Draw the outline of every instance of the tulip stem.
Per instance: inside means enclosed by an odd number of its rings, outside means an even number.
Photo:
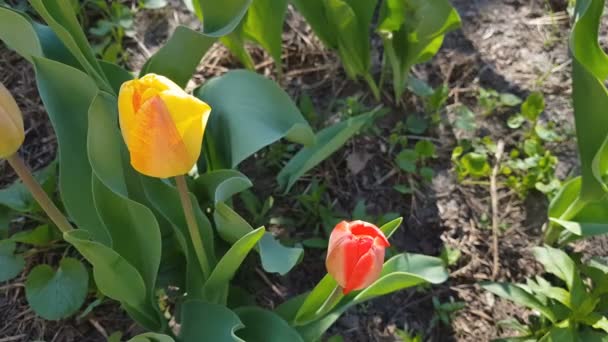
[[[184,176],[180,175],[175,177],[176,182],[183,208],[186,221],[190,234],[194,250],[202,270],[204,277],[207,278],[210,274],[210,269],[206,253],[205,252],[197,222],[195,216],[186,181]]]
[[[20,156],[16,153],[6,158],[8,162],[31,193],[34,198],[56,226],[64,233],[68,232],[74,229],[68,220],[55,205],[41,186],[36,180]]]

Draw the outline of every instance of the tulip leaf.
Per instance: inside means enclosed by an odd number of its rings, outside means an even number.
[[[585,222],[567,221],[553,218],[549,218],[551,222],[558,224],[577,236],[584,237],[589,237],[594,236],[603,235],[608,233],[608,223],[594,222]]]
[[[170,223],[178,243],[187,261],[187,290],[189,298],[202,298],[202,285],[204,278],[190,235],[186,222],[178,191],[175,187],[161,180],[144,176],[140,176],[146,196],[154,209],[167,221]],[[216,262],[213,237],[214,233],[210,223],[206,215],[202,213],[195,197],[191,195],[190,198],[193,204],[196,219],[202,241],[207,259],[211,267],[215,266]]]
[[[424,255],[404,253],[396,256],[387,261],[384,265],[379,279],[354,297],[353,302],[358,303],[393,292],[425,283],[439,284],[447,280],[448,276],[447,270],[445,269],[443,261],[439,258]]]
[[[267,272],[272,273],[287,274],[302,258],[304,250],[298,247],[285,247],[270,233],[267,231],[257,244],[256,250],[260,256],[263,269]],[[254,229],[237,213],[225,203],[218,202],[214,214],[214,220],[220,237],[230,243],[234,243]]]
[[[199,176],[194,183],[194,189],[199,201],[215,205],[219,202],[226,201],[236,194],[241,192],[253,186],[252,182],[244,175],[238,171],[230,169],[219,170],[208,172]]]
[[[124,82],[134,79],[132,74],[118,65],[101,60],[99,61],[101,68],[109,82],[115,94],[118,94],[121,87]]]
[[[203,24],[203,33],[213,37],[219,37],[227,35],[234,30],[241,21],[253,0],[225,0],[219,3],[215,0],[192,0],[192,6],[195,12]]]
[[[235,310],[236,313],[245,327],[237,331],[236,335],[248,342],[282,342],[287,341],[300,342],[304,342],[301,336],[288,323],[275,313],[258,307],[253,306],[251,307],[242,307]]]
[[[335,33],[325,10],[324,0],[290,0],[296,8],[303,16],[314,32],[323,43],[328,47],[336,50],[338,46],[337,36]]]
[[[277,175],[277,182],[287,193],[298,179],[311,169],[326,159],[339,149],[352,137],[360,131],[363,126],[373,121],[377,111],[372,111],[349,119],[326,128],[317,133],[316,144],[309,147],[305,147],[294,156]]]
[[[222,41],[226,43],[227,47],[236,55],[247,68],[252,69],[253,65],[250,56],[244,46],[244,40],[250,40],[257,43],[270,53],[275,63],[278,72],[280,73],[282,68],[282,62],[281,58],[282,48],[282,37],[284,20],[287,10],[288,0],[255,0],[250,7],[242,23],[229,35],[222,38]]]
[[[0,40],[6,42],[4,43],[29,61],[33,63],[33,57],[45,57],[78,68],[80,67],[76,60],[50,28],[44,25],[33,22],[30,17],[23,13],[0,5]]]
[[[606,115],[608,106],[608,91],[603,83],[608,77],[608,57],[597,43],[600,20],[603,11],[604,1],[600,0],[588,0],[577,3],[575,21],[570,40],[570,47],[573,57],[573,99],[577,137],[581,164],[582,182],[579,198],[583,202],[600,199],[605,196],[608,189],[603,179],[608,169],[606,141],[608,134],[608,115]]]
[[[49,245],[52,241],[61,239],[61,236],[56,228],[45,224],[46,225],[41,225],[31,230],[21,231],[12,235],[10,239],[12,241],[31,245],[36,246],[45,246]]]
[[[385,0],[381,6],[378,32],[382,35],[387,60],[392,69],[394,90],[396,98],[400,97],[407,87],[407,80],[410,69],[413,65],[427,61],[436,54],[443,42],[445,34],[460,27],[461,19],[448,0]]]
[[[27,278],[25,285],[26,296],[28,303],[38,315],[47,320],[57,320],[68,317],[77,312],[84,302],[88,291],[88,273],[84,265],[76,259],[70,258],[65,258],[61,260],[59,268],[56,271],[48,265],[39,265],[32,269]]]
[[[222,76],[212,79],[195,91],[196,96],[210,105],[212,110],[206,130],[204,141],[208,169],[213,170],[236,167],[239,163],[259,150],[283,138],[305,145],[312,145],[314,141],[314,133],[296,106],[286,93],[275,83],[253,72],[242,70],[228,72]]]
[[[39,15],[46,21],[49,26],[65,46],[78,61],[87,74],[94,79],[97,85],[102,89],[108,91],[112,91],[103,73],[84,32],[77,18],[71,3],[69,0],[46,1],[40,0],[31,0],[31,4]]]
[[[15,242],[7,240],[0,240],[0,282],[7,281],[15,277],[20,274],[25,266],[25,261],[23,256],[15,254],[16,245]]]
[[[295,316],[293,321],[295,325],[304,325],[320,318],[320,311],[326,302],[338,285],[337,283],[331,275],[327,274],[321,280],[308,295],[300,307]]]
[[[174,339],[169,336],[161,334],[153,333],[146,333],[135,336],[127,341],[128,342],[175,342]]]
[[[95,175],[93,179],[93,192],[98,213],[112,237],[112,248],[139,270],[149,291],[153,292],[161,256],[161,239],[159,226],[152,212],[145,206],[129,198],[129,191],[127,187],[127,176],[133,179],[137,176],[126,160],[126,151],[118,126],[117,102],[116,98],[100,92],[91,105],[89,112],[89,126],[88,143],[89,159]],[[139,247],[133,249],[134,244]]]
[[[388,240],[392,235],[401,225],[403,221],[403,217],[399,217],[385,224],[379,228],[384,234]]]
[[[58,140],[59,150],[59,189],[66,211],[79,228],[88,230],[93,235],[94,239],[107,245],[111,244],[110,236],[99,218],[93,200],[92,185],[92,172],[87,155],[87,135],[88,123],[87,114],[91,103],[97,92],[97,88],[89,76],[78,70],[66,65],[43,58],[34,57],[34,62],[39,92],[49,116]]]
[[[518,285],[507,283],[482,282],[480,285],[484,289],[493,293],[496,295],[532,309],[540,312],[552,322],[556,322],[556,315],[551,309],[543,304],[531,294]]]
[[[183,303],[181,310],[181,324],[180,341],[187,342],[200,342],[206,336],[212,337],[214,342],[231,342],[235,341],[240,342],[245,342],[234,334],[239,329],[245,327],[238,316],[224,305],[214,304],[198,300],[190,300]]]
[[[227,290],[229,285],[229,281],[233,278],[245,258],[254,247],[264,234],[265,230],[263,226],[251,232],[244,236],[231,246],[231,247],[218,262],[205,284],[203,288],[203,296],[208,302],[222,304],[226,304],[227,298]]]
[[[160,329],[159,316],[148,296],[143,278],[137,269],[112,249],[107,246],[92,240],[89,232],[78,229],[63,234],[65,240],[75,247],[78,251],[93,267],[93,275],[97,286],[101,292],[108,297],[121,302],[122,306],[128,311],[130,316],[143,326],[151,330]]]
[[[209,37],[183,26],[178,26],[165,45],[158,50],[146,63],[140,73],[140,77],[150,73],[154,73],[165,76],[173,81],[182,87],[185,87],[191,78],[200,62],[203,57],[216,40],[215,38]]]

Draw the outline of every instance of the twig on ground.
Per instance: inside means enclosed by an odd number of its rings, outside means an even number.
[[[108,335],[106,331],[96,319],[91,318],[87,320],[89,321],[89,322],[104,338],[108,339]]]
[[[499,270],[499,255],[498,238],[499,222],[498,205],[497,182],[497,178],[500,168],[500,164],[504,150],[504,140],[499,140],[497,144],[495,156],[495,164],[492,171],[490,182],[490,189],[492,213],[492,226],[493,248],[493,260],[492,279],[495,280]]]
[[[281,298],[285,298],[285,293],[267,277],[265,273],[260,269],[256,267],[255,270],[262,279],[271,289],[271,290]]]
[[[0,338],[0,342],[6,342],[19,341],[23,339],[23,338],[27,336],[25,334],[21,334],[21,335],[12,336],[8,337]]]

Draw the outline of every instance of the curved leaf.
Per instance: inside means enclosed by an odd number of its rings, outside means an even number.
[[[296,106],[286,93],[275,83],[255,73],[243,70],[229,72],[222,76],[210,80],[203,86],[195,91],[196,96],[210,105],[212,110],[206,130],[204,145],[209,169],[234,168],[242,161],[262,148],[271,144],[284,137],[291,141],[305,145],[311,145],[314,141],[314,133]]]
[[[209,278],[206,282],[203,288],[203,295],[206,300],[212,303],[225,304],[227,300],[227,289],[230,281],[233,277],[245,258],[257,243],[263,235],[265,231],[264,226],[247,234],[237,241],[224,255],[213,270]]]
[[[174,339],[169,336],[161,334],[153,333],[146,333],[135,336],[126,342],[174,342]]]
[[[253,0],[226,0],[219,3],[215,0],[192,0],[192,6],[203,23],[203,33],[213,37],[218,37],[226,35],[233,31],[241,21],[252,1]]]
[[[88,112],[90,105],[98,90],[92,79],[82,72],[69,66],[43,58],[34,57],[34,63],[39,92],[49,116],[58,140],[59,150],[59,190],[66,211],[79,228],[88,230],[96,240],[107,245],[111,245],[111,239],[103,224],[99,219],[93,201],[92,186],[92,171],[88,160],[87,151]]]
[[[403,219],[404,218],[400,217],[388,222],[379,228],[384,234],[387,238],[387,239],[391,237],[394,232],[400,227],[403,221]]]
[[[266,310],[259,307],[244,307],[234,310],[239,317],[245,327],[237,331],[237,335],[244,340],[250,342],[283,342],[287,341],[292,342],[304,342],[301,336],[284,320],[279,316],[271,311]]]
[[[508,283],[481,282],[481,287],[501,297],[512,301],[516,303],[538,311],[540,312],[552,322],[556,321],[555,313],[548,307],[543,304],[532,295],[517,285]]]
[[[15,252],[16,244],[12,241],[2,240],[4,241],[0,241],[0,282],[4,282],[13,278],[20,274],[25,266],[25,258],[21,255],[16,255]]]
[[[247,189],[253,186],[252,182],[244,175],[238,171],[229,169],[225,170],[219,170],[213,171],[203,174],[194,181],[194,191],[201,202],[206,202],[214,205],[219,202],[223,202],[229,199],[234,195]]]
[[[185,87],[191,78],[200,62],[203,57],[215,41],[215,39],[204,35],[184,26],[178,26],[171,37],[164,46],[159,49],[146,63],[140,73],[140,77],[148,73],[156,73],[167,77],[182,87]]]
[[[181,310],[181,315],[182,323],[180,335],[181,341],[186,342],[200,342],[211,336],[214,342],[246,342],[235,335],[235,331],[243,327],[242,323],[236,314],[223,305],[212,304],[198,300],[191,300],[183,303]]]

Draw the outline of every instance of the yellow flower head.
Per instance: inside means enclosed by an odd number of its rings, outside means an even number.
[[[136,170],[145,175],[158,178],[167,178],[188,173],[199,158],[205,128],[211,109],[209,105],[190,95],[166,77],[154,74],[147,74],[141,78],[123,83],[119,93],[119,118],[122,134],[130,153],[131,163]]]
[[[5,158],[14,154],[20,147],[23,143],[25,137],[24,130],[24,126],[21,112],[13,97],[1,82],[0,84],[0,158]]]

